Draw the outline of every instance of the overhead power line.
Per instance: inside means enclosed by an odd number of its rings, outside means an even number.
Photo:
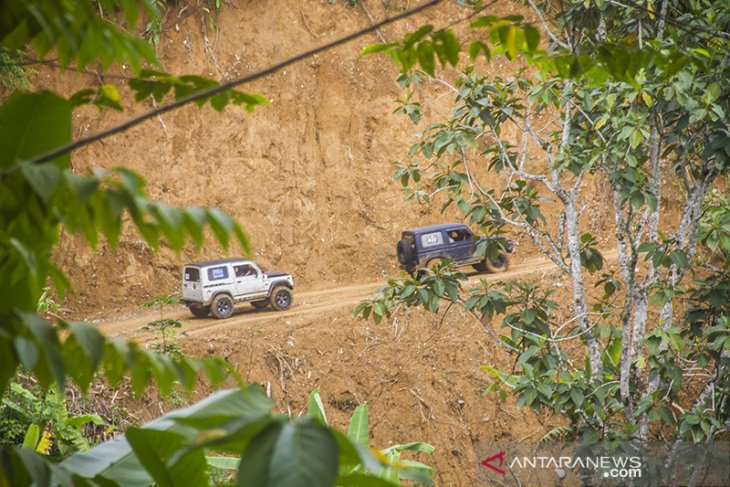
[[[204,99],[238,86],[257,80],[314,55],[341,45],[374,31],[380,28],[411,16],[439,4],[443,0],[431,0],[419,6],[374,24],[368,27],[313,49],[304,52],[250,75],[227,82],[210,89],[199,92],[145,113],[124,123],[90,136],[82,138],[33,159],[30,163],[41,163],[48,162],[60,156],[71,152],[81,147],[119,133],[150,119],[196,101]]]
[[[124,123],[93,135],[79,139],[33,159],[30,163],[44,163],[71,152],[81,147],[122,132],[159,115],[169,112],[193,102],[205,99],[230,89],[262,78],[300,61],[320,53],[347,43],[383,27],[426,10],[442,2],[444,0],[430,0],[418,6],[343,37],[310,50],[301,53],[269,67],[247,76],[238,78],[154,109]],[[691,26],[671,18],[666,17],[667,22],[688,33],[695,34],[703,33],[712,37],[726,40],[730,39],[730,34],[720,31],[714,31],[696,26]],[[649,13],[653,13],[645,7],[631,0],[621,0],[627,4],[622,4],[616,0],[609,0],[614,4],[624,7],[630,6]],[[493,1],[474,12],[465,19],[460,19],[443,28],[443,30],[470,18],[498,2],[498,0]]]

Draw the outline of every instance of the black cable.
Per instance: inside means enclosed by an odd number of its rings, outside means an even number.
[[[413,15],[441,3],[442,0],[431,0],[419,6],[336,40],[290,58],[282,62],[243,78],[239,78],[181,99],[153,110],[120,125],[93,135],[70,143],[36,158],[29,162],[34,163],[42,163],[50,161],[61,155],[68,153],[78,148],[103,139],[126,130],[156,116],[171,111],[195,101],[207,98],[237,86],[251,82],[274,73],[290,65],[322,52],[346,43],[380,28]],[[665,17],[665,21],[688,33],[698,34],[698,30],[692,31],[688,30],[688,26],[669,17]],[[494,1],[472,13],[465,19],[458,20],[439,30],[442,31],[474,16],[494,4],[499,0]],[[725,33],[719,36],[708,29],[700,29],[703,33],[707,33],[716,38],[730,39],[730,35]],[[654,14],[649,10],[631,0],[621,0],[639,9]],[[612,1],[620,6],[624,6],[616,1]]]
[[[274,73],[286,67],[319,53],[346,43],[382,27],[413,15],[438,4],[443,0],[431,0],[419,6],[336,40],[300,54],[248,76],[236,79],[207,90],[194,94],[153,110],[117,126],[85,138],[80,139],[42,155],[29,162],[35,164],[47,162],[81,147],[119,133],[156,116],[176,109],[193,102],[213,96],[237,86],[251,82]]]

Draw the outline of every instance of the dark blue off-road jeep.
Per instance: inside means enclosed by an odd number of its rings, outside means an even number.
[[[502,237],[478,237],[471,231],[467,225],[460,223],[450,223],[429,226],[405,231],[402,232],[401,240],[397,244],[397,253],[400,267],[410,273],[415,273],[418,269],[431,268],[445,260],[451,261],[457,266],[472,265],[478,272],[502,272],[508,270],[509,262],[507,253],[513,250],[513,243]]]

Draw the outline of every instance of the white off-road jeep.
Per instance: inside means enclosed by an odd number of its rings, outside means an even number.
[[[265,273],[251,260],[240,258],[231,258],[186,264],[183,269],[182,302],[187,305],[195,317],[203,318],[210,314],[219,319],[226,318],[232,314],[234,303],[248,301],[256,308],[261,309],[270,306],[276,310],[284,310],[290,307],[293,301],[292,292],[294,285],[294,277],[285,273]]]

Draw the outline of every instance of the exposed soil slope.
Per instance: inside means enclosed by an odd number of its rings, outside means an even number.
[[[370,296],[381,283],[348,285],[325,290],[296,293],[293,307],[286,311],[257,310],[246,304],[239,305],[233,317],[225,320],[193,319],[184,305],[168,310],[164,316],[181,320],[186,337],[178,337],[177,344],[185,351],[194,355],[217,354],[229,360],[247,381],[258,383],[276,399],[279,410],[293,415],[306,414],[308,393],[319,386],[331,422],[342,428],[347,428],[350,416],[357,404],[368,403],[370,412],[371,444],[379,447],[419,440],[432,443],[437,449],[432,455],[420,454],[419,459],[437,468],[437,485],[474,485],[481,452],[477,443],[495,441],[537,440],[560,423],[560,419],[515,408],[512,398],[502,404],[494,394],[483,396],[482,391],[492,380],[480,367],[483,363],[509,370],[514,359],[495,343],[475,319],[455,310],[445,315],[434,315],[418,310],[408,310],[379,325],[351,317],[352,310],[357,302]],[[471,275],[472,283],[479,279],[495,282],[513,279],[536,279],[552,282],[559,288],[563,285],[550,260],[537,258],[513,267],[509,272],[492,275]],[[108,335],[150,343],[159,338],[141,329],[145,324],[160,317],[155,313],[140,313],[113,321],[102,321],[99,326]]]
[[[264,268],[286,270],[309,288],[327,288],[338,282],[372,281],[395,271],[394,244],[403,228],[444,221],[436,205],[429,207],[403,203],[404,194],[391,178],[394,160],[405,158],[418,130],[406,117],[394,115],[394,100],[404,95],[395,81],[397,69],[385,56],[358,57],[363,46],[380,40],[373,34],[304,61],[241,88],[261,93],[271,99],[271,106],[258,108],[251,115],[239,107],[228,107],[222,115],[208,108],[186,107],[158,117],[128,131],[77,151],[73,160],[78,171],[124,164],[145,176],[151,196],[170,204],[219,207],[233,215],[250,234],[256,259]],[[347,6],[347,2],[301,1],[288,3],[249,1],[226,7],[214,19],[196,3],[180,4],[167,11],[158,51],[165,68],[171,72],[200,74],[226,80],[249,74],[371,24],[364,8]],[[126,234],[116,251],[102,245],[98,252],[89,252],[76,236],[64,234],[58,260],[70,274],[76,293],[64,304],[69,316],[80,318],[116,314],[135,307],[155,295],[177,291],[182,263],[197,258],[192,248],[178,256],[164,247],[154,255],[134,232]],[[134,104],[122,81],[72,73],[61,76],[55,71],[42,71],[37,83],[68,94],[101,80],[121,85],[127,111],[98,113],[94,107],[79,111],[75,119],[75,136],[87,135],[122,122],[152,107],[152,101]],[[385,40],[395,40],[422,23],[447,25],[467,16],[468,11],[448,3],[379,31]],[[425,111],[424,124],[447,113],[452,95],[445,86],[433,82],[420,89]],[[241,253],[237,248],[226,252],[211,243],[202,252],[205,259]],[[372,18],[385,18],[384,1],[365,2]],[[509,3],[490,13],[505,14],[512,12]],[[460,22],[454,28],[464,28],[469,22]],[[497,62],[489,69],[498,70],[502,66]]]

